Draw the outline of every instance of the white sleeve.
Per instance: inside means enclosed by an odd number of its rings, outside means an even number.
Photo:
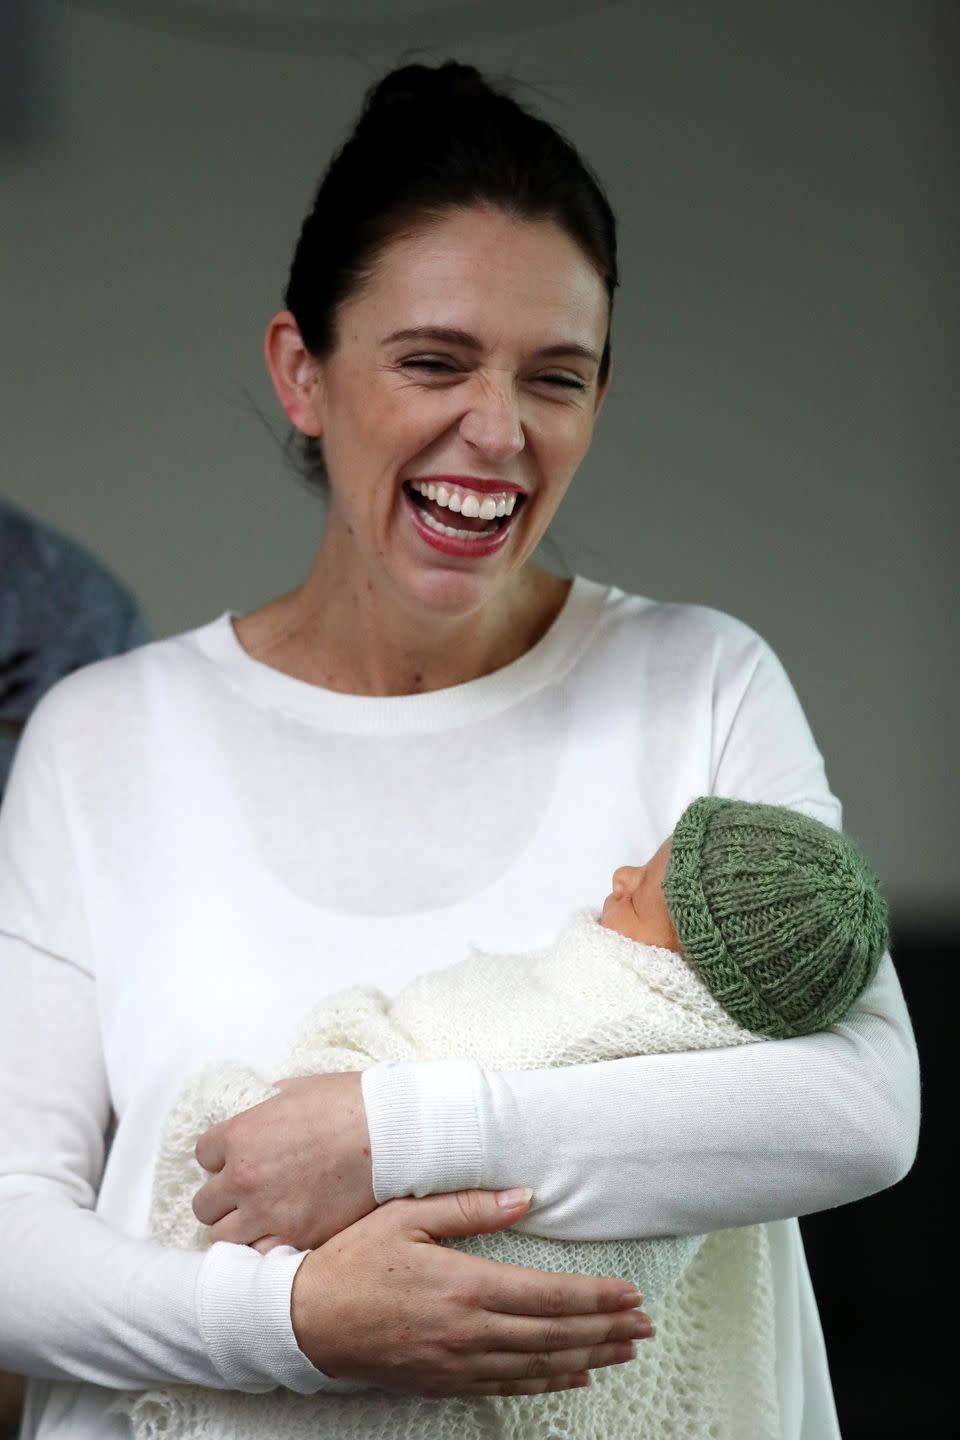
[[[686,1234],[809,1213],[864,1197],[896,1182],[910,1169],[916,1148],[919,1100],[913,1033],[891,961],[887,958],[846,1022],[818,1035],[722,1050],[639,1057],[553,1070],[494,1072],[463,1061],[378,1066],[364,1074],[364,1093],[371,1129],[376,1199],[476,1186],[498,1189],[525,1183],[535,1190],[531,1213],[517,1228],[551,1239],[594,1239]],[[458,1119],[453,1128],[443,1123],[448,1112]]]
[[[900,1180],[913,1163],[919,1127],[919,1074],[912,1028],[891,960],[885,956],[874,980],[842,1024],[815,1035],[724,1050],[631,1058],[563,1069],[505,1073],[461,1061],[377,1066],[363,1077],[377,1200],[444,1187],[531,1185],[534,1204],[519,1229],[556,1239],[600,1239],[694,1233],[807,1213],[859,1199]],[[789,681],[769,648],[744,627],[734,626],[741,650],[735,676],[714,690],[713,793],[792,806],[838,826],[839,806],[827,788],[823,764]],[[460,1120],[454,1132],[443,1123],[447,1109]],[[472,1128],[462,1122],[471,1106],[477,1118]]]
[[[265,1256],[241,1246],[217,1244],[204,1255],[164,1249],[121,1233],[92,1212],[103,1169],[110,1108],[93,977],[84,949],[83,906],[73,874],[68,836],[50,756],[31,721],[18,754],[0,818],[0,1246],[0,1367],[40,1378],[83,1380],[112,1388],[138,1388],[160,1382],[193,1382],[216,1388],[267,1390],[279,1384],[310,1394],[328,1383],[297,1347],[290,1319],[290,1292],[301,1253],[280,1248]]]
[[[78,1379],[113,1388],[135,1388],[159,1382],[191,1382],[215,1388],[266,1390],[280,1383],[312,1394],[324,1381],[296,1345],[290,1321],[290,1289],[302,1255],[286,1247],[263,1257],[244,1247],[218,1244],[205,1254],[168,1250],[120,1234],[91,1212],[102,1165],[109,1104],[99,1051],[93,980],[77,968],[14,937],[0,934],[0,1094],[0,1232],[5,1237],[0,1265],[0,1366],[45,1379]]]

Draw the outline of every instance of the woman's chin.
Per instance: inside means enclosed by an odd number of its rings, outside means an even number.
[[[429,570],[419,569],[409,577],[407,589],[418,605],[438,618],[451,619],[468,616],[482,609],[503,583],[500,578],[451,568],[433,567]]]
[[[439,619],[454,619],[460,616],[465,617],[480,611],[510,583],[514,575],[514,565],[504,563],[506,557],[494,556],[486,560],[470,563],[454,557],[448,559],[440,555],[431,555],[425,560],[420,554],[405,554],[394,572],[394,583],[405,591],[414,607]]]

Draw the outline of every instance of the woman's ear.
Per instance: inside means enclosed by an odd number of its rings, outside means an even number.
[[[274,315],[267,327],[264,343],[264,352],[267,366],[281,406],[291,423],[306,435],[318,437],[322,434],[322,422],[319,403],[320,389],[317,362],[305,346],[295,319],[290,311],[284,310]]]

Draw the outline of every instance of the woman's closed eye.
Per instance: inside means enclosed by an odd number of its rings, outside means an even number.
[[[440,375],[445,373],[452,374],[458,373],[458,367],[450,361],[432,357],[415,357],[401,362],[401,368],[408,369],[413,368]],[[561,388],[584,390],[588,388],[586,382],[571,376],[552,373],[533,377],[534,383],[544,383]]]

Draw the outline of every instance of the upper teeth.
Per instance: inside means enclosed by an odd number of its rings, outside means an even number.
[[[411,480],[410,487],[441,506],[468,517],[487,520],[512,514],[517,500],[516,493],[482,496],[468,490],[457,489],[441,484]]]

